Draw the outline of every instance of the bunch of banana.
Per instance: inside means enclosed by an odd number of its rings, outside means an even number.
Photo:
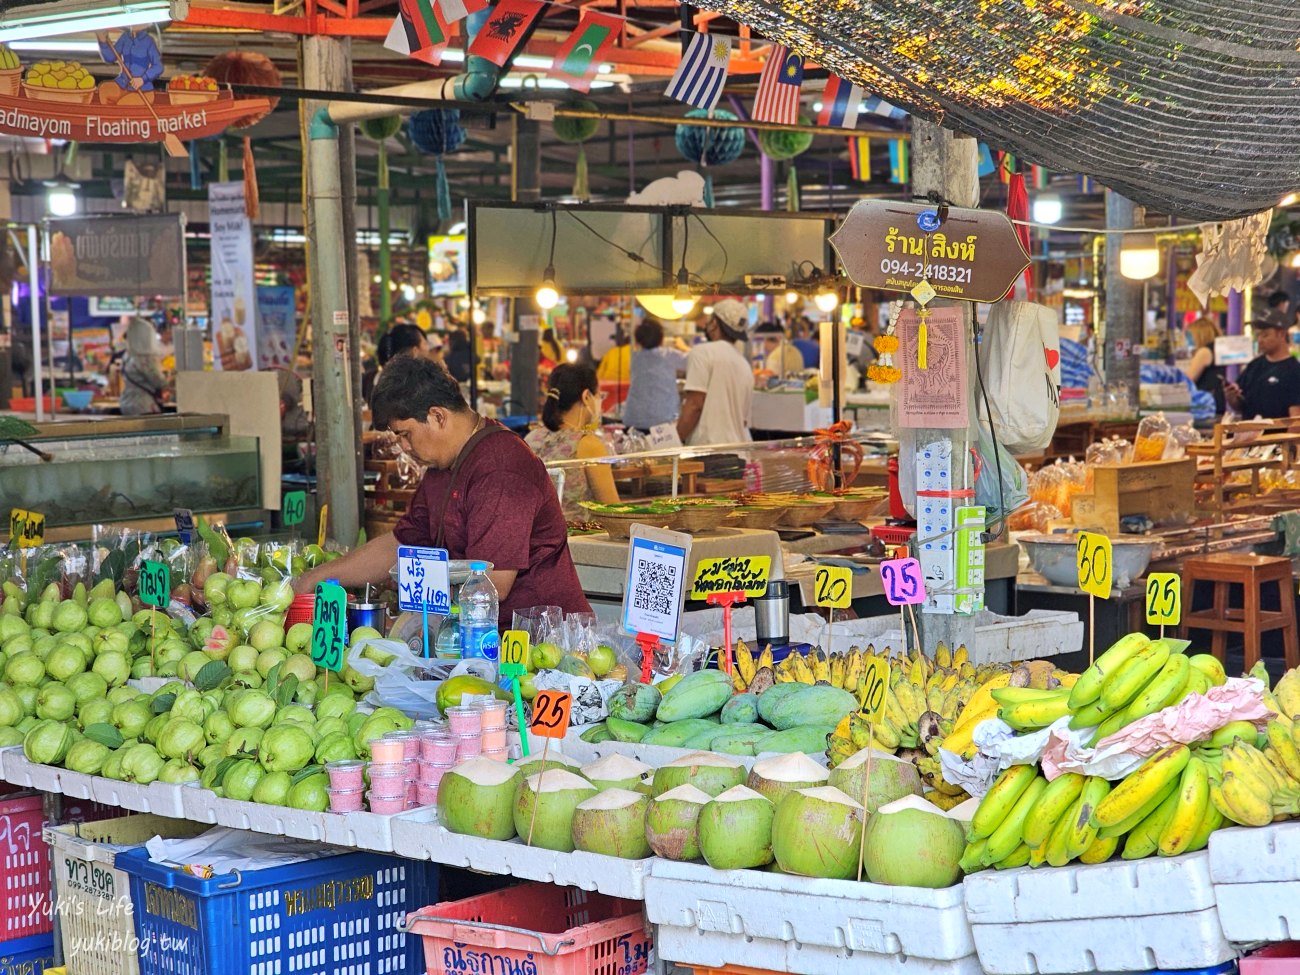
[[[1279,720],[1270,721],[1267,751],[1262,751],[1248,741],[1240,739],[1222,748],[1217,766],[1211,765],[1210,795],[1213,805],[1227,819],[1242,826],[1264,826],[1276,820],[1300,816],[1300,760],[1294,753],[1296,744]]]
[[[1067,700],[1071,729],[1096,728],[1089,744],[1093,746],[1133,722],[1178,703],[1191,694],[1204,692],[1227,681],[1221,662],[1210,654],[1184,655],[1185,643],[1166,639],[1152,640],[1138,632],[1123,637],[1098,658],[1074,683]]]
[[[1032,732],[1049,726],[1070,713],[1068,700],[1071,693],[1071,688],[1063,686],[1052,690],[1040,690],[1032,688],[1006,687],[992,690],[990,695],[998,705],[997,716],[1017,731]]]
[[[1261,660],[1253,667],[1247,676],[1255,677],[1262,680],[1264,685],[1263,697],[1267,706],[1276,713],[1285,726],[1290,727],[1300,721],[1300,669],[1289,670],[1281,677],[1270,692],[1268,688],[1270,680]]]
[[[749,692],[758,694],[777,683],[796,682],[807,684],[826,684],[846,690],[856,695],[860,693],[862,678],[868,663],[875,654],[870,647],[865,652],[855,647],[846,653],[834,652],[828,655],[819,648],[814,648],[805,653],[789,653],[779,664],[774,662],[771,647],[767,647],[756,657],[743,640],[738,640],[735,647],[732,679],[735,690],[740,693]]]
[[[1013,668],[994,675],[985,680],[959,714],[952,732],[944,740],[942,747],[968,761],[974,758],[977,750],[973,740],[973,733],[980,723],[988,719],[998,717],[1005,704],[1017,703],[1016,695],[1023,693],[1022,701],[1056,700],[1064,691],[1066,697],[1079,677],[1056,669],[1048,661],[1029,661],[1016,664]],[[1003,689],[1016,691],[1002,702],[996,694]],[[1035,708],[1026,707],[1019,716],[1026,719]]]

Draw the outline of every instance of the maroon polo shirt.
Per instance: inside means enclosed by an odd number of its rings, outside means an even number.
[[[462,463],[447,508],[443,544],[451,558],[490,561],[497,570],[515,570],[518,574],[509,595],[500,602],[499,624],[504,629],[511,627],[513,611],[540,605],[558,605],[567,613],[592,611],[580,585],[567,545],[567,526],[554,486],[541,461],[519,437],[508,431],[484,437]],[[451,472],[431,469],[426,472],[406,512],[393,531],[399,543],[414,546],[433,546],[438,534],[437,518]],[[500,427],[494,420],[486,423]]]

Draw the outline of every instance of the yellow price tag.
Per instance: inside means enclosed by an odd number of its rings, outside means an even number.
[[[1081,590],[1102,599],[1110,598],[1112,591],[1112,574],[1113,566],[1111,541],[1107,536],[1088,532],[1080,532],[1077,537],[1076,546],[1076,560],[1078,572],[1078,585]]]
[[[1148,625],[1161,626],[1179,626],[1181,619],[1181,579],[1177,573],[1152,573],[1147,577],[1146,590],[1146,621]]]
[[[317,545],[323,548],[325,544],[327,528],[328,513],[329,505],[326,503],[321,506],[319,514],[318,529]]]
[[[42,513],[15,508],[10,512],[10,539],[16,541],[18,548],[23,549],[35,548],[43,544],[44,537],[45,517]]]
[[[852,603],[852,571],[848,567],[821,565],[816,569],[814,591],[814,602],[817,607],[840,609],[847,609]]]
[[[859,685],[861,697],[861,712],[870,715],[876,713],[884,707],[890,684],[890,667],[887,659],[882,657],[873,657],[868,660]]]
[[[500,651],[501,655],[500,662],[504,664],[512,664],[526,667],[529,661],[530,649],[530,634],[524,630],[507,630],[502,634]]]
[[[694,600],[702,600],[711,595],[732,592],[742,592],[748,597],[762,596],[766,591],[771,565],[771,556],[731,556],[700,559],[697,565],[691,596]]]

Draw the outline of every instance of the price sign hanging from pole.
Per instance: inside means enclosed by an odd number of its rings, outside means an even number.
[[[1165,626],[1179,626],[1181,619],[1181,579],[1177,573],[1150,573],[1147,579],[1146,588],[1146,624],[1160,627],[1162,639]]]
[[[1089,665],[1095,660],[1095,604],[1097,598],[1109,599],[1111,595],[1113,566],[1111,541],[1107,536],[1089,532],[1080,532],[1076,539],[1076,557],[1078,588],[1089,595]]]

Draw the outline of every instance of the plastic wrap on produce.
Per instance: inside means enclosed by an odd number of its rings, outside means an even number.
[[[570,720],[571,725],[576,726],[600,723],[608,716],[607,703],[612,696],[623,684],[618,680],[593,680],[556,670],[544,670],[537,673],[534,682],[535,687],[540,690],[568,691],[573,697]]]
[[[229,873],[234,870],[247,871],[280,866],[316,859],[339,852],[336,848],[308,842],[287,841],[282,836],[260,836],[244,830],[217,827],[190,839],[165,839],[157,835],[145,843],[151,861],[184,867],[204,866],[211,869],[213,874]]]
[[[349,648],[345,657],[347,665],[360,675],[374,680],[374,686],[365,697],[366,701],[376,706],[391,706],[418,718],[440,718],[436,703],[436,694],[441,682],[454,674],[470,672],[469,666],[474,661],[454,661],[420,657],[401,641],[377,639],[362,639]],[[488,664],[486,677],[491,678],[491,669]],[[370,656],[364,654],[369,648]]]

